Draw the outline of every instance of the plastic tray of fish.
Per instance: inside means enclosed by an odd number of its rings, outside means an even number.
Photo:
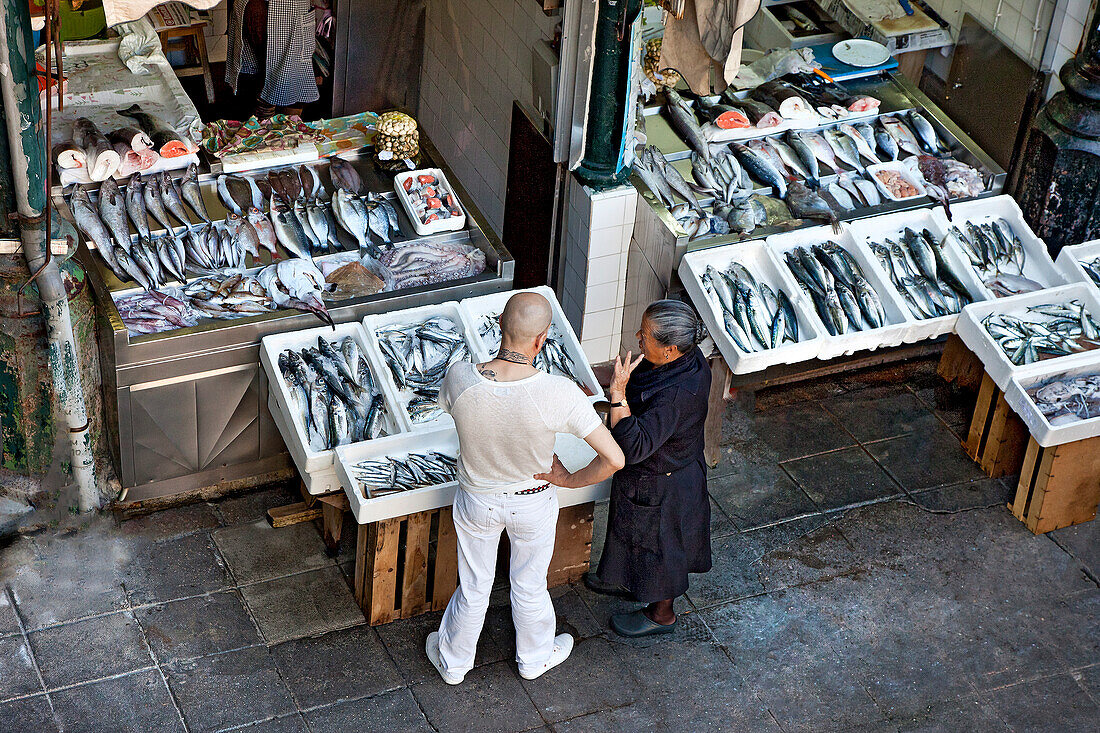
[[[1061,310],[1066,309],[1080,316],[1080,308],[1090,320],[1089,329],[1093,322],[1100,323],[1100,295],[1094,287],[1083,282],[1040,291],[972,304],[965,308],[957,323],[956,332],[970,350],[980,358],[987,373],[1000,389],[1006,390],[1012,376],[1036,371],[1036,364],[1053,369],[1074,367],[1100,359],[1100,341],[1079,332],[1067,321],[1075,318]],[[1042,349],[1051,338],[1042,335],[1053,328],[1058,330],[1057,342],[1070,353],[1053,356]],[[1024,342],[1029,339],[1018,337],[1017,321],[1041,325],[1038,329],[1022,326],[1035,335],[1032,352]],[[1014,363],[1012,356],[1021,353],[1020,364]],[[1066,338],[1076,342],[1077,346],[1066,347]],[[1029,351],[1038,358],[1027,361]],[[991,325],[998,338],[986,328]]]
[[[939,210],[923,208],[862,219],[844,224],[861,248],[872,255],[872,267],[882,279],[889,279],[911,322],[903,342],[912,343],[950,333],[954,330],[962,306],[968,304],[959,299],[960,308],[953,313],[932,316],[929,305],[912,281],[903,280],[920,274],[921,270],[906,243],[906,229],[919,236],[927,229],[934,242],[943,244],[939,252],[931,250],[934,262],[926,262],[925,267],[934,263],[943,303],[954,309],[955,299],[951,293],[959,294],[947,282],[954,282],[972,303],[988,299],[988,293],[970,267],[969,263],[952,238],[947,237]],[[944,275],[945,268],[953,275]]]
[[[903,343],[910,328],[908,314],[896,291],[874,266],[873,256],[858,244],[849,231],[844,228],[838,235],[827,225],[771,236],[765,240],[776,261],[789,270],[786,253],[801,249],[808,253],[829,281],[837,295],[830,306],[825,297],[818,299],[810,295],[811,306],[825,327],[826,333],[818,358],[826,359],[866,350],[899,345]],[[826,242],[832,242],[849,255],[861,271],[866,287],[857,278],[847,281],[856,285],[845,290],[839,287],[841,280],[827,268],[826,261],[834,261],[833,269],[841,269],[848,262],[842,253],[829,254],[830,247]],[[834,317],[844,330],[824,324],[824,319],[829,312],[835,312]],[[846,268],[839,271],[847,277]],[[792,270],[791,277],[797,279]]]
[[[302,469],[292,450],[292,457],[299,468],[299,474],[308,494],[313,495],[321,495],[341,490],[343,488],[336,471],[334,463],[314,471],[307,471]],[[289,446],[292,439],[296,439],[296,430],[287,422],[273,391],[269,391],[268,403],[268,409],[277,428],[285,443]],[[326,452],[334,456],[334,449]]]
[[[366,336],[359,322],[338,324],[334,329],[323,327],[271,335],[262,339],[260,347],[260,360],[268,379],[269,387],[269,402],[274,399],[274,406],[271,411],[281,422],[277,422],[285,443],[300,473],[304,476],[332,468],[334,456],[334,449],[316,450],[311,444],[309,432],[298,410],[292,408],[296,403],[291,394],[291,388],[278,365],[279,355],[287,349],[299,350],[318,346],[318,335],[336,345],[349,336],[355,340],[378,384],[381,376],[378,368],[368,354]],[[405,426],[400,422],[396,403],[382,390],[384,409],[382,433],[391,435],[402,432]]]
[[[736,374],[753,373],[777,364],[792,364],[816,358],[824,344],[824,327],[813,312],[813,305],[792,278],[788,276],[766,247],[762,239],[692,252],[684,256],[678,270],[685,288],[704,321],[730,369]],[[759,285],[766,284],[776,295],[781,289],[789,299],[797,322],[797,340],[791,342],[786,335],[776,348],[762,348],[754,335],[742,333],[736,336],[756,350],[749,351],[737,345],[732,334],[726,329],[726,313],[716,294],[703,283],[709,266],[724,272],[732,263],[737,263],[745,268]],[[775,319],[770,305],[760,302],[759,307],[765,311],[761,316],[773,325]],[[763,301],[763,295],[755,290],[752,298]],[[766,330],[765,325],[761,321],[760,330]]]
[[[459,446],[458,436],[453,426],[437,426],[433,429],[395,435],[366,443],[341,446],[336,449],[336,472],[349,500],[350,507],[358,523],[363,524],[452,505],[457,486],[457,479],[404,490],[372,490],[372,497],[368,498],[360,481],[360,466],[364,461],[407,460],[409,454],[430,454],[435,452],[457,459]]]
[[[1022,254],[1004,254],[996,264],[984,269],[974,268],[990,298],[1016,294],[1064,284],[1067,280],[1051,259],[1044,241],[1034,234],[1024,219],[1016,201],[1007,195],[951,204],[952,221],[948,224],[942,211],[938,212],[946,224],[945,228],[958,241],[956,230],[968,241],[974,243],[973,256],[981,257],[981,251],[974,251],[981,243],[973,240],[992,234],[991,242],[1000,246],[1002,241],[992,227],[1004,225],[996,223],[1003,219],[1010,231],[1003,233],[1011,238],[1013,234],[1020,239]],[[989,225],[981,230],[985,235],[974,232],[969,224],[975,227]],[[959,241],[960,250],[965,254],[967,250],[965,242]],[[1018,266],[1022,257],[1022,268]],[[994,284],[994,279],[1002,282]]]
[[[1063,247],[1055,261],[1055,265],[1067,282],[1081,282],[1090,283],[1100,287],[1100,240],[1094,240],[1085,243]],[[1089,267],[1093,262],[1097,263],[1095,267]]]
[[[1035,441],[1044,448],[1100,436],[1100,357],[1089,363],[1070,368],[1045,369],[1014,376],[1005,390],[1005,401],[1024,422]]]
[[[603,391],[569,322],[566,318],[553,290],[545,286],[529,289],[546,297],[552,307],[552,334],[571,361],[563,364],[564,369],[558,366],[563,360],[545,351],[547,357],[540,363],[540,367],[550,364],[550,373],[570,377],[590,396],[602,396]],[[500,340],[497,319],[510,297],[519,291],[505,291],[459,301],[460,308],[474,328],[479,361],[488,361],[496,356]]]
[[[478,354],[475,330],[464,316],[456,300],[443,303],[366,316],[363,321],[373,368],[377,364],[376,372],[384,389],[398,408],[398,417],[405,430],[422,430],[454,425],[451,416],[433,407],[435,400],[431,393],[442,381],[446,368],[440,368],[440,359],[448,358],[441,348],[430,348],[429,352],[422,355],[407,348],[402,354],[409,353],[414,363],[405,373],[407,377],[425,357],[433,363],[422,365],[438,377],[428,389],[421,388],[421,395],[412,387],[400,387],[394,376],[389,359],[385,354],[380,334],[392,327],[414,327],[440,317],[451,320],[462,339],[462,343],[455,347],[461,349],[464,343],[467,353],[466,360],[475,360]],[[415,421],[412,414],[420,415]]]
[[[435,168],[430,168],[400,173],[394,177],[395,191],[416,231],[421,236],[450,231],[458,231],[465,228],[466,218],[462,205],[442,170]],[[460,214],[441,218],[437,214],[435,219],[425,223],[405,186],[408,181],[411,190],[415,190],[421,177],[436,179],[434,185],[429,182],[422,185],[432,185],[439,195],[434,197],[426,197],[426,205],[430,211],[432,198],[438,199],[437,208],[447,207],[449,213],[456,209]],[[425,213],[425,217],[430,218],[431,214]]]

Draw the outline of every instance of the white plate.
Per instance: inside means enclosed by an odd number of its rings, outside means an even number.
[[[832,47],[832,55],[838,60],[849,65],[859,67],[873,67],[883,64],[889,59],[890,55],[886,47],[879,43],[864,39],[852,39],[839,42]]]

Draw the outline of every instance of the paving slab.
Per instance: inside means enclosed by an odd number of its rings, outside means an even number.
[[[915,433],[921,433],[930,429],[942,427],[938,419],[925,404],[912,393],[895,385],[886,385],[838,395],[822,401],[821,405],[829,413],[857,440],[864,443]]]
[[[44,733],[48,731],[58,731],[59,727],[51,712],[49,702],[44,694],[23,698],[0,704],[0,733],[25,733],[32,731]]]
[[[762,389],[755,392],[752,399],[757,410],[766,411],[801,402],[823,400],[842,393],[846,391],[839,378],[826,377],[817,379]]]
[[[441,733],[453,731],[477,731],[485,733],[510,733],[540,726],[544,723],[538,711],[521,684],[512,662],[498,662],[472,669],[460,685],[447,685],[439,676],[411,687],[412,691],[429,724]]]
[[[20,633],[20,629],[18,619],[13,605],[8,594],[4,588],[0,586],[0,637],[16,634]]]
[[[28,638],[47,688],[52,689],[133,671],[154,664],[144,640],[141,628],[131,612],[119,612],[103,616],[52,627],[29,634]]]
[[[999,718],[984,698],[976,696],[947,702],[931,702],[923,714],[897,720],[899,730],[903,733],[958,733],[962,731],[979,731],[991,733],[1006,733],[1009,729],[1005,722]]]
[[[271,653],[282,676],[300,709],[307,709],[350,699],[372,696],[404,686],[404,680],[372,627],[362,625],[353,628],[331,632],[320,636],[294,640],[272,647]]]
[[[1100,584],[1100,521],[1094,520],[1085,523],[1053,531],[1046,535],[1076,558]]]
[[[122,535],[143,539],[154,540],[170,539],[204,530],[214,529],[220,525],[220,518],[214,506],[204,501],[181,506],[168,508],[122,521],[119,527]]]
[[[279,528],[272,527],[265,520],[219,529],[213,533],[213,537],[239,585],[258,582],[334,564],[332,559],[326,555],[324,543],[313,524],[308,522]]]
[[[925,489],[956,484],[986,478],[980,468],[963,450],[958,437],[941,424],[926,431],[867,445],[866,449],[900,485],[910,492],[917,492]]]
[[[728,442],[735,447],[746,442],[759,441],[774,452],[778,460],[794,459],[854,445],[856,441],[840,424],[836,419],[815,402],[808,402],[780,407],[764,412],[736,414],[731,418],[731,429]]]
[[[781,465],[813,501],[820,510],[827,511],[858,503],[899,495],[901,490],[888,474],[868,454],[863,447],[857,446],[805,458],[785,462]],[[872,444],[869,448],[882,444]]]
[[[1015,496],[1015,483],[1009,483],[1003,479],[986,478],[952,486],[928,490],[915,494],[914,499],[921,507],[939,512],[952,512],[980,508],[1002,508]]]
[[[179,702],[189,729],[193,731],[211,731],[258,721],[295,711],[295,706],[289,692],[277,672],[274,661],[266,648],[254,647],[246,649],[185,661],[176,661],[164,667],[171,690]]]
[[[213,505],[218,513],[221,523],[226,526],[265,520],[269,509],[302,501],[301,492],[287,481],[268,488],[222,499]]]
[[[160,673],[155,670],[144,670],[123,676],[94,682],[50,693],[57,717],[65,733],[101,733],[108,724],[111,731],[121,733],[125,731],[136,733],[184,731],[183,723]]]
[[[224,589],[233,586],[233,581],[208,532],[201,532],[159,542],[143,541],[136,552],[134,563],[128,568],[125,581],[131,604],[140,605],[168,601]]]
[[[992,706],[1013,731],[1025,732],[1036,731],[1080,731],[1095,730],[1100,717],[1100,705],[1066,673],[995,690],[989,693]]]
[[[356,730],[383,730],[387,733],[430,733],[434,730],[428,723],[409,688],[403,688],[376,696],[332,705],[309,711],[304,714],[312,733],[345,733]]]
[[[1096,664],[1091,666],[1077,671],[1071,674],[1087,689],[1093,693],[1094,697],[1100,696],[1100,664]]]
[[[1065,595],[1059,599],[1049,599],[1034,606],[1038,618],[1047,618],[1046,631],[1056,645],[1060,656],[1068,667],[1077,667],[1094,664],[1100,660],[1100,587]]]
[[[374,627],[405,681],[410,684],[421,682],[427,680],[441,680],[438,673],[427,658],[425,651],[425,642],[429,633],[438,630],[442,615],[442,610]],[[513,658],[498,647],[492,635],[483,629],[475,658],[475,667]]]
[[[306,723],[301,713],[297,712],[292,714],[251,724],[244,727],[234,729],[234,733],[309,733]]]
[[[44,691],[36,673],[30,649],[21,636],[10,636],[0,640],[0,701]]]
[[[752,451],[742,451],[730,446],[727,451],[732,469],[722,474],[708,476],[708,490],[713,500],[732,518],[738,529],[745,530],[792,517],[817,512],[817,507],[814,503],[778,464],[771,456],[762,456]]]
[[[614,651],[610,642],[601,636],[577,641],[568,659],[535,680],[520,681],[546,721],[552,723],[591,713],[602,709],[620,707],[634,702],[638,698],[639,689],[631,670]]]
[[[343,575],[337,566],[328,566],[320,569],[242,587],[241,591],[265,639],[270,644],[304,636],[310,636],[365,623],[364,615],[356,603]]]
[[[644,701],[622,707],[602,710],[565,721],[556,723],[551,726],[554,733],[637,733],[654,730],[655,712]]]
[[[242,600],[236,591],[229,591],[138,609],[135,615],[142,625],[152,651],[162,663],[176,659],[187,659],[263,643],[263,639],[257,631]]]

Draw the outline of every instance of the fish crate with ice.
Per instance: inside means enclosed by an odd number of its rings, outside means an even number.
[[[453,419],[438,407],[438,389],[449,365],[459,360],[474,361],[478,356],[475,330],[463,314],[456,300],[438,304],[367,316],[363,319],[372,365],[377,365],[382,386],[398,409],[398,418],[407,431],[454,426]],[[427,331],[421,331],[430,321]]]
[[[422,236],[450,231],[457,231],[464,228],[466,220],[463,206],[442,170],[434,167],[397,174],[394,179],[394,189],[417,233]],[[424,211],[419,210],[418,202],[414,200],[412,192],[419,190],[424,195],[418,195]],[[446,217],[441,216],[440,212],[446,210]]]
[[[772,236],[764,241],[776,261],[780,263],[800,285],[826,332],[818,358],[829,359],[859,351],[899,345],[904,342],[909,326],[908,314],[898,295],[873,266],[873,255],[860,247],[849,231],[843,228],[839,234],[826,225]]]
[[[1051,368],[1044,363],[1034,365],[1034,369],[1013,376],[1005,392],[1006,401],[1024,421],[1033,439],[1043,448],[1053,447],[1060,444],[1100,437],[1100,353],[1094,361],[1071,368]]]
[[[325,404],[325,415],[331,428],[333,421],[330,409],[338,403],[345,405],[345,412],[350,413],[345,400],[331,391],[312,390],[305,393],[307,405],[299,407],[298,387],[289,380],[280,364],[280,357],[288,350],[299,351],[319,346],[319,336],[338,349],[346,337],[353,340],[375,385],[373,389],[364,386],[362,395],[356,394],[354,388],[346,385],[344,374],[327,375],[332,382],[342,382],[348,393],[360,398],[360,404],[370,418],[371,405],[367,404],[364,395],[370,390],[382,413],[376,417],[380,435],[393,435],[402,431],[403,427],[398,418],[396,404],[380,389],[378,369],[368,356],[365,333],[360,322],[338,324],[334,329],[322,327],[265,336],[260,343],[260,360],[269,382],[269,409],[298,470],[312,495],[339,489],[339,485],[333,486],[330,480],[316,480],[321,474],[331,475],[333,469],[335,440],[325,441],[330,447],[320,447],[317,428],[312,428],[314,397],[318,397],[317,405]],[[318,381],[325,381],[325,375],[318,374]],[[355,414],[349,414],[349,419],[354,420]]]
[[[1016,201],[1009,196],[1004,195],[951,204],[952,220],[948,223],[943,212],[938,212],[948,233],[968,260],[990,298],[1004,297],[1061,285],[1067,282],[1065,275],[1053,262],[1044,241],[1034,234],[1024,219]]]
[[[1100,335],[1093,331],[1100,315],[1100,293],[1091,285],[1077,283],[970,305],[965,308],[956,325],[956,332],[966,345],[982,362],[988,375],[1001,390],[1006,390],[1012,376],[1032,372],[1036,363],[1053,369],[1074,367],[1094,361],[1099,355],[1095,351],[1100,344]]]
[[[553,290],[544,285],[527,290],[508,291],[461,300],[459,305],[469,323],[473,324],[479,361],[488,361],[495,358],[500,345],[500,336],[498,318],[508,300],[517,292],[534,292],[544,296],[550,303],[552,311],[551,333],[557,346],[551,346],[549,340],[535,365],[554,374],[569,377],[590,396],[603,396],[603,391],[568,320],[565,316]],[[549,352],[554,348],[559,348],[568,359],[561,358],[561,354]]]
[[[824,344],[825,329],[813,311],[813,306],[794,280],[773,257],[762,239],[692,252],[682,258],[678,271],[686,291],[703,319],[730,369],[735,374],[746,374],[760,371],[777,364],[792,364],[816,358]],[[797,340],[789,340],[790,333],[785,324],[777,346],[763,349],[760,338],[769,339],[779,313],[764,301],[760,287],[754,290],[748,285],[753,303],[760,303],[753,309],[761,319],[766,318],[768,323],[750,321],[748,331],[758,330],[761,337],[748,333],[739,321],[752,318],[744,292],[734,293],[724,278],[732,303],[724,305],[717,292],[704,284],[704,278],[710,279],[708,268],[718,272],[727,271],[733,263],[747,271],[759,286],[766,284],[778,300],[780,290],[786,295],[797,324]],[[727,307],[739,312],[741,303],[745,303],[745,312],[739,317]],[[734,333],[727,329],[727,320],[731,320]],[[735,338],[744,342],[739,347]]]
[[[1094,240],[1085,243],[1063,247],[1055,260],[1055,265],[1062,274],[1067,282],[1085,282],[1100,288],[1100,240]]]
[[[970,268],[967,261],[955,242],[946,236],[939,210],[923,208],[855,220],[844,225],[862,249],[871,254],[871,268],[892,284],[894,291],[905,307],[910,323],[903,342],[911,343],[953,332],[962,307],[971,302],[987,300],[987,292]],[[926,291],[924,281],[937,289],[946,306],[958,304],[959,308],[949,307],[947,312],[930,299],[933,294]]]

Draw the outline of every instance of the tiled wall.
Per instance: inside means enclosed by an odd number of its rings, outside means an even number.
[[[1049,43],[1053,53],[1050,63],[1050,69],[1054,72],[1049,92],[1051,96],[1063,88],[1056,74],[1065,63],[1077,53],[1079,44],[1083,45],[1090,13],[1090,0],[1069,0],[1061,4],[1053,20]]]
[[[592,363],[605,362],[619,353],[627,285],[629,281],[627,256],[634,227],[637,191],[630,185],[595,193],[571,177],[569,183],[569,202],[566,214],[564,272],[559,292],[564,312],[580,338],[588,360]]]
[[[531,103],[532,50],[537,40],[551,38],[558,18],[546,16],[534,0],[427,0],[424,62],[421,74],[420,123],[498,234],[502,232],[512,105],[513,99]]]

